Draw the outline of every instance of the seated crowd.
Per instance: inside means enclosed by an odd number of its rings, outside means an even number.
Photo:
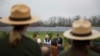
[[[44,37],[43,43],[41,40],[38,34],[33,34],[33,40],[37,42],[40,46],[45,47],[43,46],[48,47],[49,47],[50,52],[52,56],[58,56],[59,53],[64,49],[63,44],[63,40],[61,36],[59,35],[61,34],[57,34],[57,37],[56,37],[52,39],[51,40],[48,34]]]

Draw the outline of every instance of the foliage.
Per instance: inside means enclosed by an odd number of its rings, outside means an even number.
[[[49,33],[48,34],[50,39],[52,39],[53,35],[53,33],[51,32]]]
[[[93,42],[100,42],[100,38],[96,38],[98,39],[93,40]]]
[[[39,32],[35,32],[32,34],[39,34]]]
[[[68,43],[71,44],[71,40],[66,38],[65,36],[64,39],[64,43]]]
[[[7,32],[0,32],[0,37],[4,36],[8,34]]]

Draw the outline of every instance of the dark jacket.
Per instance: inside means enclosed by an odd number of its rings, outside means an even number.
[[[63,44],[63,40],[64,39],[60,38],[59,37],[58,44]],[[58,39],[58,38],[57,37],[57,39]]]
[[[63,41],[61,37],[57,38],[56,37],[57,40],[58,45],[59,44],[63,44]]]
[[[70,54],[69,50],[65,50],[63,51],[58,55],[61,56],[70,56]],[[89,50],[89,52],[88,56],[100,56],[100,54],[97,53],[91,50]]]
[[[6,36],[1,38],[0,41],[0,56],[42,56],[41,50],[38,44],[34,41],[27,37],[23,37],[21,41],[16,47],[12,47],[10,46],[8,38],[9,38],[8,35]]]

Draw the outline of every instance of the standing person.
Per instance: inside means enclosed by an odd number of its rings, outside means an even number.
[[[51,38],[50,40],[49,35],[46,35],[44,40],[44,44],[50,46],[51,44]]]
[[[11,15],[9,17],[3,18],[1,20],[2,23],[8,24],[13,26],[13,30],[7,35],[6,35],[0,39],[0,56],[41,56],[42,54],[41,50],[38,44],[27,36],[26,35],[26,30],[29,25],[38,21],[38,20],[35,16],[31,16],[30,12],[30,8],[27,6],[23,4],[17,4],[13,6],[12,5],[11,11]]]
[[[56,38],[58,49],[58,53],[59,53],[64,49],[63,46],[63,40],[61,36],[59,35],[61,34],[57,34],[57,38]]]
[[[59,56],[100,56],[100,54],[99,54],[95,52],[90,49],[91,41],[92,40],[97,38],[100,37],[100,32],[96,31],[97,30],[92,30],[92,28],[91,24],[88,20],[82,19],[74,21],[72,25],[72,29],[64,32],[64,36],[67,38],[72,40],[72,44],[71,48],[62,52],[61,52]]]
[[[35,36],[33,36],[35,41],[39,44],[41,43],[41,39],[40,39],[38,34],[32,34]]]
[[[50,47],[51,51],[51,55],[54,56],[58,56],[57,44],[56,39],[53,39],[51,42],[51,46]]]

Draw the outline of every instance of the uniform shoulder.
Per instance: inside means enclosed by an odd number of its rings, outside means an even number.
[[[64,50],[60,52],[59,56],[66,56],[68,54],[69,50]]]
[[[35,44],[39,44],[37,42],[29,37],[25,37],[24,39],[26,42],[32,44],[30,43]]]

